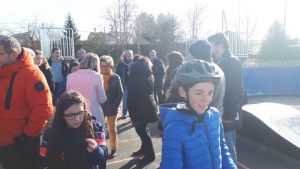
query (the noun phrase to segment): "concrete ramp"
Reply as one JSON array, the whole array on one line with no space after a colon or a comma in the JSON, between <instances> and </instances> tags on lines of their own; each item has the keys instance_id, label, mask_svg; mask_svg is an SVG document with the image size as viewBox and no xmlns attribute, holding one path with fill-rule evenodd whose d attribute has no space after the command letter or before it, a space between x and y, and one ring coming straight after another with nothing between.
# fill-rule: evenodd
<instances>
[{"instance_id":1,"label":"concrete ramp","mask_svg":"<svg viewBox=\"0 0 300 169\"><path fill-rule=\"evenodd\" d=\"M251 139L259 142L265 145L288 155L299 160L300 160L300 111L297 110L289 106L273 103L261 103L259 104L247 105L243 107L244 112L243 117L243 128L238 131L238 133Z\"/></svg>"}]
</instances>

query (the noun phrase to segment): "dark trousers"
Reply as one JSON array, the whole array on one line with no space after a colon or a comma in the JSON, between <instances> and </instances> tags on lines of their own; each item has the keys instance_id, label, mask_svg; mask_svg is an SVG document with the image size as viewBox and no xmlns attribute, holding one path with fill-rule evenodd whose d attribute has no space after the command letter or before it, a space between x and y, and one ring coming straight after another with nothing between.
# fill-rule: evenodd
<instances>
[{"instance_id":1,"label":"dark trousers","mask_svg":"<svg viewBox=\"0 0 300 169\"><path fill-rule=\"evenodd\" d=\"M163 102L163 98L164 100L163 95L163 83L161 82L154 82L154 97L157 104L158 105L162 104Z\"/></svg>"},{"instance_id":2,"label":"dark trousers","mask_svg":"<svg viewBox=\"0 0 300 169\"><path fill-rule=\"evenodd\" d=\"M144 153L145 151L145 156L152 157L156 156L155 155L155 154L151 138L150 136L148 123L144 122L143 123L135 127L135 129L140 138L142 142L141 149Z\"/></svg>"},{"instance_id":3,"label":"dark trousers","mask_svg":"<svg viewBox=\"0 0 300 169\"><path fill-rule=\"evenodd\" d=\"M4 169L35 169L37 165L37 159L39 151L40 139L39 135L38 137L35 137L29 141L25 142L16 143L5 146L0 146L0 161Z\"/></svg>"},{"instance_id":4,"label":"dark trousers","mask_svg":"<svg viewBox=\"0 0 300 169\"><path fill-rule=\"evenodd\" d=\"M53 103L53 106L56 106L58 98L58 92L59 84L61 83L57 82L59 83L55 83L55 89L53 95L53 101L52 99Z\"/></svg>"}]
</instances>

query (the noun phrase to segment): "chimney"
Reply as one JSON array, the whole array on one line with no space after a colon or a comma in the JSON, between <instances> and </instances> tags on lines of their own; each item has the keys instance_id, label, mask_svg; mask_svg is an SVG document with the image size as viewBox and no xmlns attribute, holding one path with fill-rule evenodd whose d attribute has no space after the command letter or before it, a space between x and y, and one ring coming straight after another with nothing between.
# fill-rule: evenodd
<instances>
[{"instance_id":1,"label":"chimney","mask_svg":"<svg viewBox=\"0 0 300 169\"><path fill-rule=\"evenodd\" d=\"M94 28L94 32L96 33L96 28Z\"/></svg>"}]
</instances>

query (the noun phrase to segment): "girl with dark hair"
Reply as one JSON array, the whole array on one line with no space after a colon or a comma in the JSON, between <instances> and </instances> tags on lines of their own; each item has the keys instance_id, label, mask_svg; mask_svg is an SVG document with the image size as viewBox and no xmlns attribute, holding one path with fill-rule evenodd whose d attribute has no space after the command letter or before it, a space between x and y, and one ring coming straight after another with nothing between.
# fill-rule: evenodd
<instances>
[{"instance_id":1,"label":"girl with dark hair","mask_svg":"<svg viewBox=\"0 0 300 169\"><path fill-rule=\"evenodd\" d=\"M45 77L49 87L52 94L53 95L55 90L55 86L53 74L51 69L50 65L49 65L47 60L43 54L40 50L35 50L35 57L33 58L34 62L34 64L38 66L39 68L43 73Z\"/></svg>"},{"instance_id":2,"label":"girl with dark hair","mask_svg":"<svg viewBox=\"0 0 300 169\"><path fill-rule=\"evenodd\" d=\"M151 162L155 160L155 155L152 142L149 131L148 123L152 123L158 120L158 116L157 115L158 111L156 103L154 99L154 79L151 68L152 64L150 60L146 57L142 56L135 56L132 63L129 68L128 90L128 94L127 103L128 108L133 127L134 127L142 142L141 148L137 151L133 152L133 155L144 155L144 157L140 158L139 162L147 163Z\"/></svg>"},{"instance_id":3,"label":"girl with dark hair","mask_svg":"<svg viewBox=\"0 0 300 169\"><path fill-rule=\"evenodd\" d=\"M59 99L56 108L55 115L49 128L45 132L40 150L40 154L39 169L91 169L97 166L101 169L105 168L107 156L107 149L105 145L105 138L104 131L100 123L92 123L92 117L85 100L78 92L72 91L67 91Z\"/></svg>"},{"instance_id":4,"label":"girl with dark hair","mask_svg":"<svg viewBox=\"0 0 300 169\"><path fill-rule=\"evenodd\" d=\"M184 64L184 59L183 55L179 52L175 51L173 51L167 55L166 58L168 62L168 67L167 65L166 71L165 82L163 87L164 95L164 100L168 99L167 98L168 92L172 86L172 81L175 74L176 73L175 70L176 69L180 66Z\"/></svg>"}]
</instances>

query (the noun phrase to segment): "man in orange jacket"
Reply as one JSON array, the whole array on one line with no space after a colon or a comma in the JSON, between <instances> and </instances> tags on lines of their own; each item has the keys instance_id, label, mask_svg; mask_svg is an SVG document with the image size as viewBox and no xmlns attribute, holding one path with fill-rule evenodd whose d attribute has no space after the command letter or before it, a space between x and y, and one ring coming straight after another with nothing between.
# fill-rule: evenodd
<instances>
[{"instance_id":1,"label":"man in orange jacket","mask_svg":"<svg viewBox=\"0 0 300 169\"><path fill-rule=\"evenodd\" d=\"M33 60L29 54L23 49L15 38L9 37L0 37L0 117L0 161L5 169L31 169L35 168L35 161L38 154L38 150L40 141L40 135L53 111L51 94L45 78L42 72L33 64Z\"/></svg>"}]
</instances>

